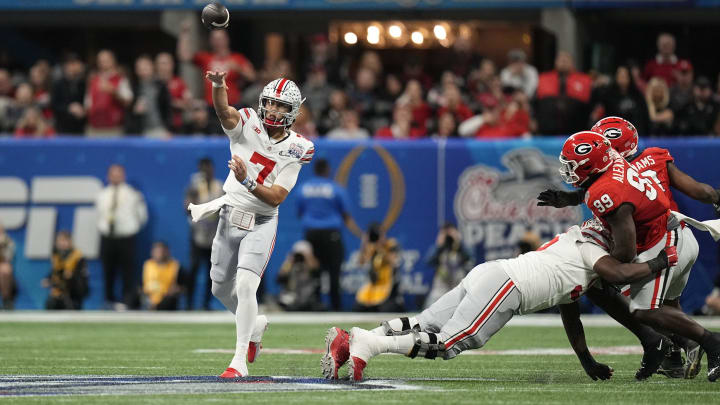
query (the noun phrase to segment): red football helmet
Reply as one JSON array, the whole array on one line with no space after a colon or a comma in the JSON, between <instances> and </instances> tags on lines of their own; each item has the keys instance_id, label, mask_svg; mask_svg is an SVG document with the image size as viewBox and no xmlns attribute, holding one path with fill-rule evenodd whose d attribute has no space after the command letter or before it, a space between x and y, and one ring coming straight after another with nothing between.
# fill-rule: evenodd
<instances>
[{"instance_id":1,"label":"red football helmet","mask_svg":"<svg viewBox=\"0 0 720 405\"><path fill-rule=\"evenodd\" d=\"M624 158L628 158L637 153L638 145L638 132L632 123L620 117L611 116L600 119L590 130L601 134L610 141L612 147Z\"/></svg>"},{"instance_id":2,"label":"red football helmet","mask_svg":"<svg viewBox=\"0 0 720 405\"><path fill-rule=\"evenodd\" d=\"M576 187L580 187L591 175L601 173L607 170L615 159L619 158L619 156L610 145L610 141L598 133L590 131L583 131L574 134L567 139L564 144L559 159L561 163L560 173L562 178L566 183L571 184Z\"/></svg>"}]
</instances>

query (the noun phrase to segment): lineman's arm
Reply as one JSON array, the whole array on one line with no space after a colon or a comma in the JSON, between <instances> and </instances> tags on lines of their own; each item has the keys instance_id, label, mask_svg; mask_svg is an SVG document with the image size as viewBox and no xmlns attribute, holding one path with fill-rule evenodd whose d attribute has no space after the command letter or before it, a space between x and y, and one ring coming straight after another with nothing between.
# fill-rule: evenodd
<instances>
[{"instance_id":1,"label":"lineman's arm","mask_svg":"<svg viewBox=\"0 0 720 405\"><path fill-rule=\"evenodd\" d=\"M636 230L632 215L634 211L634 206L628 203L624 203L612 212L604 217L608 223L612 233L614 244L610 252L614 258L623 263L629 263L637 256L636 239Z\"/></svg>"},{"instance_id":2,"label":"lineman's arm","mask_svg":"<svg viewBox=\"0 0 720 405\"><path fill-rule=\"evenodd\" d=\"M604 279L613 284L628 284L647 277L660 271L666 268L671 267L677 263L677 254L675 246L669 246L664 249L654 258L646 262L640 263L622 263L610 255L603 256L593 265L593 270Z\"/></svg>"},{"instance_id":3,"label":"lineman's arm","mask_svg":"<svg viewBox=\"0 0 720 405\"><path fill-rule=\"evenodd\" d=\"M579 305L576 301L572 303L558 306L561 314L562 322L571 345L588 376L594 380L600 379L604 380L608 379L612 376L613 372L612 368L604 364L596 362L589 350L586 343L583 326L580 317Z\"/></svg>"},{"instance_id":4,"label":"lineman's arm","mask_svg":"<svg viewBox=\"0 0 720 405\"><path fill-rule=\"evenodd\" d=\"M217 115L223 127L228 130L234 129L237 126L241 119L239 111L229 105L227 95L227 87L225 84L225 79L227 72L216 72L207 71L205 76L205 78L213 83L212 92L213 104Z\"/></svg>"},{"instance_id":5,"label":"lineman's arm","mask_svg":"<svg viewBox=\"0 0 720 405\"><path fill-rule=\"evenodd\" d=\"M709 204L716 204L720 203L720 191L707 184L698 182L693 178L679 169L674 163L668 162L667 166L670 185L679 190L686 195L698 201Z\"/></svg>"}]
</instances>

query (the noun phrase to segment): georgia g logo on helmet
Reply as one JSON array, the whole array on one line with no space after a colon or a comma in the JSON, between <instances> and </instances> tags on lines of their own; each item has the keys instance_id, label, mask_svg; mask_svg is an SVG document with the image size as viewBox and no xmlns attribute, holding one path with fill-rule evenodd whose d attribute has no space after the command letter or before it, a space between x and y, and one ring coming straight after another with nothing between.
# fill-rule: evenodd
<instances>
[{"instance_id":1,"label":"georgia g logo on helmet","mask_svg":"<svg viewBox=\"0 0 720 405\"><path fill-rule=\"evenodd\" d=\"M592 147L593 146L588 143L581 143L577 145L576 145L574 149L576 154L581 155L586 155L592 151Z\"/></svg>"},{"instance_id":2,"label":"georgia g logo on helmet","mask_svg":"<svg viewBox=\"0 0 720 405\"><path fill-rule=\"evenodd\" d=\"M619 138L622 134L621 130L617 128L609 128L603 132L603 136L604 136L609 139L615 139Z\"/></svg>"}]
</instances>

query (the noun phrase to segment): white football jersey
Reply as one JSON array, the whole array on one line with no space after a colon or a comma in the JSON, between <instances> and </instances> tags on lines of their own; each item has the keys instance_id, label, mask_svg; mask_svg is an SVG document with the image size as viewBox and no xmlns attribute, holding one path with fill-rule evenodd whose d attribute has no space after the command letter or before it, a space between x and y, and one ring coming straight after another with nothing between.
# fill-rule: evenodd
<instances>
[{"instance_id":1,"label":"white football jersey","mask_svg":"<svg viewBox=\"0 0 720 405\"><path fill-rule=\"evenodd\" d=\"M593 270L595 262L609 253L597 243L585 237L579 226L573 226L568 231L557 236L542 246L536 251L526 253L513 259L501 260L500 264L521 292L521 314L531 313L557 305L570 303L578 299L599 277Z\"/></svg>"},{"instance_id":2,"label":"white football jersey","mask_svg":"<svg viewBox=\"0 0 720 405\"><path fill-rule=\"evenodd\" d=\"M255 110L250 108L244 108L239 110L241 118L236 127L230 130L223 128L230 140L230 146L231 154L239 156L245 164L249 176L257 181L258 185L270 187L279 180L283 180L279 184L290 191L295 184L300 166L310 162L314 154L314 146L312 142L294 131L288 130L288 136L279 142L270 138ZM222 189L226 192L230 204L241 209L261 215L276 216L279 209L263 202L251 193L235 178L234 173L230 171Z\"/></svg>"}]
</instances>

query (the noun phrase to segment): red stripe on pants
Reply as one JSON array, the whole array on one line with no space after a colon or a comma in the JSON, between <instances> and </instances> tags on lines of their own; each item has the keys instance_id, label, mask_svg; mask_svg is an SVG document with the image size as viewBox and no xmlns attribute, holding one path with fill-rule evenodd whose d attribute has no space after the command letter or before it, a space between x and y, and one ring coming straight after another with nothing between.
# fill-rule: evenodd
<instances>
[{"instance_id":1,"label":"red stripe on pants","mask_svg":"<svg viewBox=\"0 0 720 405\"><path fill-rule=\"evenodd\" d=\"M508 284L499 292L491 303L489 307L484 311L480 317L470 328L454 338L445 344L445 348L449 348L453 345L467 336L470 336L476 332L476 331L483 323L495 310L497 306L507 294L514 286L514 284L511 279Z\"/></svg>"}]
</instances>

